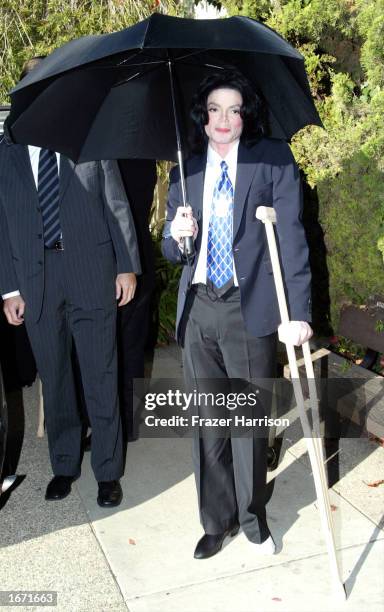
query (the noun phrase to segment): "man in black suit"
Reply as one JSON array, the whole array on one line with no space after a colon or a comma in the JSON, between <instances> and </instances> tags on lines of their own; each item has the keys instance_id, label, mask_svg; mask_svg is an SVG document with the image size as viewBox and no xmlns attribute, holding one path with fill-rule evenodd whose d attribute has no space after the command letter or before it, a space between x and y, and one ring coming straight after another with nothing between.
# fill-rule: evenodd
<instances>
[{"instance_id":1,"label":"man in black suit","mask_svg":"<svg viewBox=\"0 0 384 612\"><path fill-rule=\"evenodd\" d=\"M141 272L134 225L116 161L91 162L76 164L54 152L30 146L12 144L10 135L6 133L0 145L0 293L4 300L4 311L10 325L19 325L25 322L42 383L46 423L51 461L54 477L47 487L46 500L62 499L70 493L72 481L80 474L81 420L77 410L71 359L71 345L74 340L79 362L87 410L92 426L92 468L99 484L97 502L102 506L114 506L120 503L122 495L119 479L123 472L121 425L118 407L117 383L116 318L116 299L121 307L133 298L136 285L136 274Z\"/></svg>"},{"instance_id":2,"label":"man in black suit","mask_svg":"<svg viewBox=\"0 0 384 612\"><path fill-rule=\"evenodd\" d=\"M184 265L178 294L177 337L182 346L185 378L191 389L199 389L209 379L245 380L268 379L275 377L277 330L282 341L300 344L310 337L310 274L307 245L301 219L301 190L298 170L289 147L285 142L263 137L260 100L240 73L224 71L205 79L196 95L192 111L196 147L201 153L187 160L185 167L187 193L190 206L183 209L178 167L171 171L168 206L163 243L163 254L173 262L186 264L182 243L184 237L193 236L195 247L192 269ZM236 534L240 524L256 552L273 554L276 548L266 521L267 436L261 437L256 434L252 437L194 438L194 461L201 520L205 533L195 549L195 558L202 559L217 554L226 536ZM289 325L281 326L276 294L263 224L255 218L256 208L261 205L274 206L277 217L277 231L291 320Z\"/></svg>"}]
</instances>

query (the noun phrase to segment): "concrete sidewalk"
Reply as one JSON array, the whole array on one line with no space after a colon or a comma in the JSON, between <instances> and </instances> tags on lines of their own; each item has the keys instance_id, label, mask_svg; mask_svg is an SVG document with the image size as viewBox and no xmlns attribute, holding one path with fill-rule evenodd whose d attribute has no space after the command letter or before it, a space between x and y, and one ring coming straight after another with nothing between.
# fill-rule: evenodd
<instances>
[{"instance_id":1,"label":"concrete sidewalk","mask_svg":"<svg viewBox=\"0 0 384 612\"><path fill-rule=\"evenodd\" d=\"M122 505L108 512L96 505L97 486L90 468L88 453L84 458L81 477L74 485L72 495L60 502L44 502L45 487L51 476L46 439L36 439L37 417L37 390L35 386L24 392L25 432L18 472L27 476L13 492L1 512L0 590L55 590L59 594L56 610L79 611L129 610L133 612L214 612L242 612L359 611L382 612L384 605L384 536L383 529L384 485L370 488L368 484L383 478L383 448L365 439L342 440L340 456L340 479L331 492L337 542L348 598L346 602L337 602L332 594L328 563L304 441L300 440L300 429L297 423L286 432L279 468L269 476L273 493L267 508L269 524L279 553L271 557L256 557L252 546L241 532L216 557L203 561L193 560L193 549L202 532L198 521L196 497L190 452L190 439L143 439L129 445L123 486L124 498ZM180 376L180 362L177 347L156 350L152 373L153 377Z\"/></svg>"}]
</instances>

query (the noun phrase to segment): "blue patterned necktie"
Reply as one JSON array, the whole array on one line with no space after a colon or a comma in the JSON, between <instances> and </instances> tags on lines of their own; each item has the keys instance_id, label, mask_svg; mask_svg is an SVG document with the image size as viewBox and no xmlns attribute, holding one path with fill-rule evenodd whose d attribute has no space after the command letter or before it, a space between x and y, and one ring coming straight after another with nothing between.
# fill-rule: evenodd
<instances>
[{"instance_id":1,"label":"blue patterned necktie","mask_svg":"<svg viewBox=\"0 0 384 612\"><path fill-rule=\"evenodd\" d=\"M208 231L207 258L207 278L218 291L216 291L219 296L223 295L233 284L233 257L232 252L233 230L233 207L234 189L228 174L228 165L224 160L220 163L221 169L221 174L215 185L213 196L212 207Z\"/></svg>"},{"instance_id":2,"label":"blue patterned necktie","mask_svg":"<svg viewBox=\"0 0 384 612\"><path fill-rule=\"evenodd\" d=\"M39 157L38 180L38 195L43 221L44 243L50 249L61 236L59 201L59 178L56 153L45 149L41 149Z\"/></svg>"}]
</instances>

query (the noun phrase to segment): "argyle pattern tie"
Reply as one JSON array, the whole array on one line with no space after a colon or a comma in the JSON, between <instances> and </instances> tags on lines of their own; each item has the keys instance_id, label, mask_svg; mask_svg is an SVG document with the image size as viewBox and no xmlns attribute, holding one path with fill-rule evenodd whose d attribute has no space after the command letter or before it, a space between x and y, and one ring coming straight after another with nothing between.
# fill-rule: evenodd
<instances>
[{"instance_id":1,"label":"argyle pattern tie","mask_svg":"<svg viewBox=\"0 0 384 612\"><path fill-rule=\"evenodd\" d=\"M212 207L208 230L207 259L207 278L218 290L219 295L225 293L233 284L233 259L232 250L233 228L233 207L234 189L228 174L228 165L224 160L220 163L221 169L221 174L215 185L213 195Z\"/></svg>"},{"instance_id":2,"label":"argyle pattern tie","mask_svg":"<svg viewBox=\"0 0 384 612\"><path fill-rule=\"evenodd\" d=\"M39 157L38 180L38 195L43 221L44 243L50 249L60 237L61 233L59 210L59 178L56 153L45 149L41 149Z\"/></svg>"}]
</instances>

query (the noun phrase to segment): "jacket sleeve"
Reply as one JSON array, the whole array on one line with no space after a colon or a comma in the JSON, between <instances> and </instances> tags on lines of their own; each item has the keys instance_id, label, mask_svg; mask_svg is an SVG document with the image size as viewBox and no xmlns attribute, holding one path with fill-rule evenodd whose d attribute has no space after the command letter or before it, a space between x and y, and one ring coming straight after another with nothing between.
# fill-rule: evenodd
<instances>
[{"instance_id":1,"label":"jacket sleeve","mask_svg":"<svg viewBox=\"0 0 384 612\"><path fill-rule=\"evenodd\" d=\"M122 273L133 272L137 274L142 274L136 233L133 219L130 207L116 160L101 160L102 189L106 207L106 217L114 248L117 264L117 272Z\"/></svg>"},{"instance_id":2,"label":"jacket sleeve","mask_svg":"<svg viewBox=\"0 0 384 612\"><path fill-rule=\"evenodd\" d=\"M19 290L19 286L13 263L11 245L9 236L7 219L0 197L0 296Z\"/></svg>"},{"instance_id":3,"label":"jacket sleeve","mask_svg":"<svg viewBox=\"0 0 384 612\"><path fill-rule=\"evenodd\" d=\"M288 300L289 311L291 320L298 320L311 321L311 275L309 261L308 247L302 220L302 210L303 206L301 182L298 168L288 144L280 141L277 157L277 163L272 166L273 192L273 203L276 213L276 225L284 283Z\"/></svg>"},{"instance_id":4,"label":"jacket sleeve","mask_svg":"<svg viewBox=\"0 0 384 612\"><path fill-rule=\"evenodd\" d=\"M170 176L168 196L166 215L166 218L163 230L163 234L161 247L164 257L173 263L187 264L188 260L183 254L178 244L171 235L170 230L171 224L176 214L177 208L182 205L179 167L177 166L171 169Z\"/></svg>"}]
</instances>

